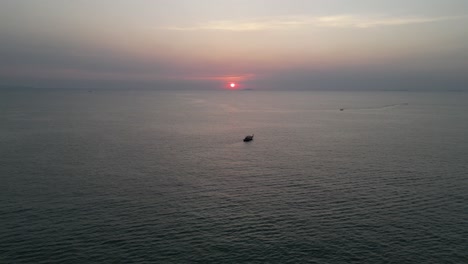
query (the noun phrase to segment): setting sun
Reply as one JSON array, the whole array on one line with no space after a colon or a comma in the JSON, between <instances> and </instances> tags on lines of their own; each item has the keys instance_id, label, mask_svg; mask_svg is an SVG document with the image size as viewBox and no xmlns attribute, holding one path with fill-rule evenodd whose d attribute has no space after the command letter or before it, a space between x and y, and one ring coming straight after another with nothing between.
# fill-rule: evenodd
<instances>
[{"instance_id":1,"label":"setting sun","mask_svg":"<svg viewBox=\"0 0 468 264\"><path fill-rule=\"evenodd\" d=\"M236 86L236 84L232 82L231 84L230 82L230 87L233 88L237 87Z\"/></svg>"}]
</instances>

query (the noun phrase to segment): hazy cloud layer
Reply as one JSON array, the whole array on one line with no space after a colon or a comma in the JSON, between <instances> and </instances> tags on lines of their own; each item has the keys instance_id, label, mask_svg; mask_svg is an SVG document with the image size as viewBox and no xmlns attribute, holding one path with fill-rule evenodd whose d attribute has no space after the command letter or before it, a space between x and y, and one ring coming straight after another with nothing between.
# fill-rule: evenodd
<instances>
[{"instance_id":1,"label":"hazy cloud layer","mask_svg":"<svg viewBox=\"0 0 468 264\"><path fill-rule=\"evenodd\" d=\"M330 16L297 16L269 18L245 20L228 20L212 21L199 24L195 26L172 26L163 28L168 30L185 31L210 30L241 31L281 30L295 29L300 27L343 28L371 28L387 26L399 26L413 24L430 23L451 20L459 20L463 17L429 17L417 16L399 17L385 16L345 15L332 15Z\"/></svg>"}]
</instances>

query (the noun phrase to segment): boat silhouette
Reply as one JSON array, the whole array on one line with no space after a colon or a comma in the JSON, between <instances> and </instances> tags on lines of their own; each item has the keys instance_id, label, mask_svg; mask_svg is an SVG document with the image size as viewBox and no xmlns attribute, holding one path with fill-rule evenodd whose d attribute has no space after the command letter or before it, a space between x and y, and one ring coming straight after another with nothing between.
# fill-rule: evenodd
<instances>
[{"instance_id":1,"label":"boat silhouette","mask_svg":"<svg viewBox=\"0 0 468 264\"><path fill-rule=\"evenodd\" d=\"M254 134L250 135L247 135L243 140L244 142L248 142L253 140Z\"/></svg>"}]
</instances>

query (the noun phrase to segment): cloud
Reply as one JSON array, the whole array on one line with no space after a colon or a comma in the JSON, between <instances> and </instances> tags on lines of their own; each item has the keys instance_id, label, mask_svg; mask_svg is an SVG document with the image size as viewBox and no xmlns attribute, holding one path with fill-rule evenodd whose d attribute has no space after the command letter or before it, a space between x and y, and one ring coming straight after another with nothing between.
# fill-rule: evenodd
<instances>
[{"instance_id":1,"label":"cloud","mask_svg":"<svg viewBox=\"0 0 468 264\"><path fill-rule=\"evenodd\" d=\"M429 23L434 22L450 20L459 19L459 17L396 17L380 16L370 17L360 16L343 15L339 16L329 16L319 17L314 21L317 26L326 27L356 28L369 28L387 26L397 26L411 24Z\"/></svg>"},{"instance_id":2,"label":"cloud","mask_svg":"<svg viewBox=\"0 0 468 264\"><path fill-rule=\"evenodd\" d=\"M171 30L186 31L209 30L234 31L256 31L278 29L284 29L306 25L308 24L307 21L302 18L297 17L293 17L289 18L285 17L286 18L266 19L261 19L238 21L223 20L217 21L213 21L193 26L177 26L167 27L164 29Z\"/></svg>"},{"instance_id":3,"label":"cloud","mask_svg":"<svg viewBox=\"0 0 468 264\"><path fill-rule=\"evenodd\" d=\"M425 17L421 16L405 17L379 16L345 15L335 15L331 16L301 16L283 17L243 20L227 20L211 21L192 26L173 26L165 27L166 30L185 31L215 30L222 31L253 31L276 30L281 30L304 27L333 28L371 28L387 26L399 26L411 24L415 24L428 23L451 20L461 19L461 17Z\"/></svg>"}]
</instances>

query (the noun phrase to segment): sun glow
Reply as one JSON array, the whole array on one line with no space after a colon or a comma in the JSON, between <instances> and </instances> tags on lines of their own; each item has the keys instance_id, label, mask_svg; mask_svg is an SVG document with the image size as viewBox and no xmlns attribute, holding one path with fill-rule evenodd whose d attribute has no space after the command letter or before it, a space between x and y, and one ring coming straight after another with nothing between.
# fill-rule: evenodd
<instances>
[{"instance_id":1,"label":"sun glow","mask_svg":"<svg viewBox=\"0 0 468 264\"><path fill-rule=\"evenodd\" d=\"M229 86L230 86L230 88L234 89L236 86L236 84L232 82L231 82Z\"/></svg>"}]
</instances>

